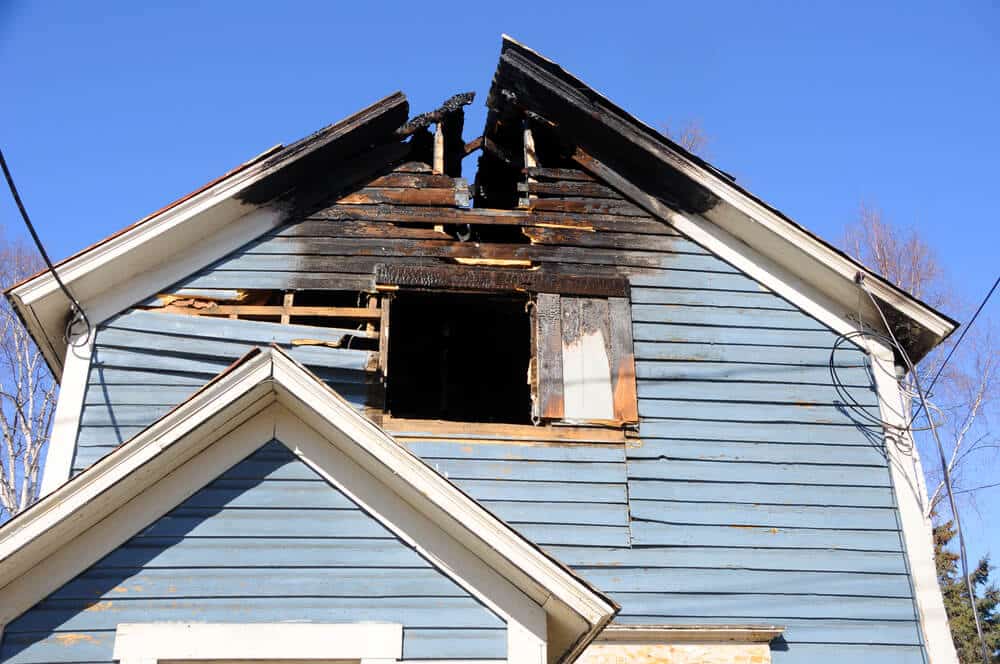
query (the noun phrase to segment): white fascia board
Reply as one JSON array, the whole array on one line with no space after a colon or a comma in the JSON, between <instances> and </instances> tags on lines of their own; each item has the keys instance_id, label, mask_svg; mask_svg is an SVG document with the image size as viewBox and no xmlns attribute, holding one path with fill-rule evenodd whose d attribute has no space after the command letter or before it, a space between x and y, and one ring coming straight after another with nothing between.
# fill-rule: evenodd
<instances>
[{"instance_id":1,"label":"white fascia board","mask_svg":"<svg viewBox=\"0 0 1000 664\"><path fill-rule=\"evenodd\" d=\"M64 369L60 383L59 392L41 478L40 497L43 497L70 479L89 375L95 335L91 333L88 337L73 340L68 346Z\"/></svg>"},{"instance_id":2,"label":"white fascia board","mask_svg":"<svg viewBox=\"0 0 1000 664\"><path fill-rule=\"evenodd\" d=\"M894 427L895 431L886 431L885 442L892 484L897 504L910 577L924 642L930 662L934 664L959 664L938 579L934 555L933 526L927 507L928 498L919 454L911 433L907 428L908 417L895 371L895 355L890 347L870 339L868 346L879 402L881 419Z\"/></svg>"}]
</instances>

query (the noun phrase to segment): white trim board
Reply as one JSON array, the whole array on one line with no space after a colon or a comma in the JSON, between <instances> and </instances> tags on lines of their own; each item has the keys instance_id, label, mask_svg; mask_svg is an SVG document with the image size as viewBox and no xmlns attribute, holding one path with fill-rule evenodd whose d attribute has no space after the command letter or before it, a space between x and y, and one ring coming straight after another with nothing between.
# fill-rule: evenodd
<instances>
[{"instance_id":1,"label":"white trim board","mask_svg":"<svg viewBox=\"0 0 1000 664\"><path fill-rule=\"evenodd\" d=\"M249 354L163 418L0 528L0 625L6 624L279 433L301 459L357 501L444 572L484 602L507 622L509 661L536 664L574 659L617 613L616 605L479 505L402 446L279 349L273 348Z\"/></svg>"},{"instance_id":2,"label":"white trim board","mask_svg":"<svg viewBox=\"0 0 1000 664\"><path fill-rule=\"evenodd\" d=\"M906 431L898 445L889 434L885 439L892 482L898 509L908 566L925 646L931 664L959 664L938 582L933 547L933 527L925 509L927 494L919 456L911 434ZM906 422L899 386L895 378L895 363L893 350L872 340L869 344L869 354L878 395L882 420L902 428Z\"/></svg>"},{"instance_id":3,"label":"white trim board","mask_svg":"<svg viewBox=\"0 0 1000 664\"><path fill-rule=\"evenodd\" d=\"M42 472L39 496L43 497L70 479L89 375L95 335L92 330L88 337L72 340L68 346L53 422Z\"/></svg>"},{"instance_id":4,"label":"white trim board","mask_svg":"<svg viewBox=\"0 0 1000 664\"><path fill-rule=\"evenodd\" d=\"M403 625L390 623L317 624L273 623L121 623L116 630L113 657L123 664L149 664L162 661L263 660L283 661L346 660L369 664L398 661L402 658Z\"/></svg>"}]
</instances>

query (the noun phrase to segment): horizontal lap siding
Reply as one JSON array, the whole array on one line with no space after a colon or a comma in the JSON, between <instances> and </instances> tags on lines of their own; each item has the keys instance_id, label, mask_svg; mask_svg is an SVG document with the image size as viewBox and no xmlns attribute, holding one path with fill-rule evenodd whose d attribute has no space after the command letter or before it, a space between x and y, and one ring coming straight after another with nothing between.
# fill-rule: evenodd
<instances>
[{"instance_id":1,"label":"horizontal lap siding","mask_svg":"<svg viewBox=\"0 0 1000 664\"><path fill-rule=\"evenodd\" d=\"M73 470L79 472L149 425L192 394L252 348L278 344L313 371L348 401L360 409L378 397L367 368L373 360L371 352L321 346L295 346L291 343L298 338L336 342L350 336L351 330L300 326L161 313L132 309L105 323L98 329L81 419Z\"/></svg>"},{"instance_id":2,"label":"horizontal lap siding","mask_svg":"<svg viewBox=\"0 0 1000 664\"><path fill-rule=\"evenodd\" d=\"M532 541L543 546L591 546L628 547L629 542L625 455L622 445L580 445L552 446L497 441L481 444L429 437L421 439L408 437L403 443L414 453Z\"/></svg>"},{"instance_id":3,"label":"horizontal lap siding","mask_svg":"<svg viewBox=\"0 0 1000 664\"><path fill-rule=\"evenodd\" d=\"M629 551L560 549L554 552L608 592L622 605L620 623L756 623L785 624L787 648L773 651L775 662L867 661L924 662L924 658L881 429L875 424L880 413L867 358L854 344L841 344L834 353L837 334L745 277L733 278L718 270L695 277L681 267L632 277L633 318L642 439L627 445L632 547Z\"/></svg>"},{"instance_id":4,"label":"horizontal lap siding","mask_svg":"<svg viewBox=\"0 0 1000 664\"><path fill-rule=\"evenodd\" d=\"M686 624L762 623L787 625L784 644L773 651L774 662L924 662L886 457L870 367L864 354L850 342L833 352L837 334L744 274L649 217L592 216L594 232L562 228L586 223L587 215L564 217L546 212L545 225L526 228L532 244L459 243L434 237L430 224L471 222L484 213L427 207L400 211L397 206L340 206L269 234L186 280L179 287L369 290L378 263L441 265L457 258L513 258L571 275L587 265L626 273L630 281L641 436L624 444L530 443L488 433L452 437L408 432L403 442L443 475L612 596L623 607L618 622ZM192 392L231 361L240 340L224 334L212 338L212 357L189 338L203 336L134 317L134 311L121 318L133 321L100 331L76 467L90 463ZM305 519L269 520L280 537L274 540L241 536L238 528L220 525L182 549L164 546L203 517L207 504L191 503L174 523L115 553L125 561L154 552L150 565L198 565L228 550L235 565L278 548L306 566L333 558L349 566L399 565L392 548L358 543L377 542L359 521L342 522L354 540L291 539ZM302 360L350 399L364 400L364 377L340 355L330 367ZM262 491L249 503L239 489L246 478L226 476L210 492L229 495L245 518L264 517L275 497ZM302 504L328 510L313 483L290 470L267 475ZM462 597L441 597L437 608L468 644L491 637L463 620ZM288 599L284 610L259 619L294 619L322 614L313 600ZM231 598L219 597L212 606L232 606ZM427 222L421 229L404 223L406 219ZM440 637L426 631L421 644Z\"/></svg>"},{"instance_id":5,"label":"horizontal lap siding","mask_svg":"<svg viewBox=\"0 0 1000 664\"><path fill-rule=\"evenodd\" d=\"M53 662L110 661L116 626L123 622L198 621L207 622L333 622L388 621L404 624L404 658L505 658L506 638L504 623L440 571L275 441L265 446L6 626L0 658L6 664Z\"/></svg>"}]
</instances>

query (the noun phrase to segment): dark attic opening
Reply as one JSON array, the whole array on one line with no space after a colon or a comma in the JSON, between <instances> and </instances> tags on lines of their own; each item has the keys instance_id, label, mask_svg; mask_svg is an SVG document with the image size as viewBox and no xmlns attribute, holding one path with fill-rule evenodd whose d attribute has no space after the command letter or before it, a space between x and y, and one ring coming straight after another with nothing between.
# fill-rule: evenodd
<instances>
[{"instance_id":1,"label":"dark attic opening","mask_svg":"<svg viewBox=\"0 0 1000 664\"><path fill-rule=\"evenodd\" d=\"M530 318L526 309L527 297L401 292L394 297L390 311L391 339L388 350L387 407L393 417L404 418L530 424L531 404L527 377L531 351L530 338Z\"/></svg>"}]
</instances>

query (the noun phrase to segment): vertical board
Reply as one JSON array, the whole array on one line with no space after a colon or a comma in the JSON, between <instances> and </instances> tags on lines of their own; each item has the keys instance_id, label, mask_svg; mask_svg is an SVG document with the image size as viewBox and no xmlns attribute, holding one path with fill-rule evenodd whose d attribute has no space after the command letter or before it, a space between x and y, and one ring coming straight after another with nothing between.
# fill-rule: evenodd
<instances>
[{"instance_id":1,"label":"vertical board","mask_svg":"<svg viewBox=\"0 0 1000 664\"><path fill-rule=\"evenodd\" d=\"M535 417L545 420L555 420L562 419L564 412L562 339L562 318L559 294L539 293L533 311L534 318L535 360L536 365L535 378Z\"/></svg>"},{"instance_id":2,"label":"vertical board","mask_svg":"<svg viewBox=\"0 0 1000 664\"><path fill-rule=\"evenodd\" d=\"M626 298L609 298L608 303L610 322L610 359L614 406L614 419L626 423L638 422L638 410L635 365L630 304Z\"/></svg>"}]
</instances>

